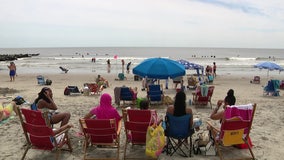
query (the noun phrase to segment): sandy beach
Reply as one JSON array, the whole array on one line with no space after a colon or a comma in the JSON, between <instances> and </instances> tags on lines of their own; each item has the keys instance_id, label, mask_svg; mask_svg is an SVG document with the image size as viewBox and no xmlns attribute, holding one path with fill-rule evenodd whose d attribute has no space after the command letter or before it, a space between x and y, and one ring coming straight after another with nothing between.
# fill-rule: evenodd
<instances>
[{"instance_id":1,"label":"sandy beach","mask_svg":"<svg viewBox=\"0 0 284 160\"><path fill-rule=\"evenodd\" d=\"M253 151L257 160L278 160L282 159L283 153L282 147L284 144L283 134L284 130L283 126L284 120L284 90L280 90L280 97L273 97L263 96L263 87L267 82L267 77L261 77L261 84L252 84L249 82L253 77L234 75L218 75L213 84L215 88L212 99L213 109L216 105L216 102L220 99L224 99L229 88L235 89L235 95L237 100L236 104L241 104L256 103L257 107L250 136L253 144ZM63 93L65 87L69 85L77 86L81 89L84 83L90 82L94 82L97 74L78 74L70 73L64 74L59 73L57 74L47 74L42 76L52 80L52 85L50 87L53 91L54 100L60 111L66 111L71 113L70 123L74 125L70 132L70 136L73 149L72 153L62 151L60 159L75 160L83 158L82 144L83 138L75 135L79 130L79 118L83 117L91 108L99 103L100 96L96 95L88 96L81 95L77 96L65 96ZM19 117L14 117L0 125L1 132L0 159L19 160L24 152L25 139L22 128L20 124ZM26 101L33 102L39 92L43 86L37 85L36 74L19 74L16 78L15 82L10 82L7 72L0 72L0 80L1 96L10 96L14 97L18 95L23 96ZM103 74L101 75L109 81L110 87L103 90L103 93L108 93L112 95L114 105L114 88L121 86L138 87L138 97L146 97L146 92L141 90L141 81L134 81L134 76L131 74L126 74L127 80L121 81L116 81L117 74ZM209 106L201 106L187 105L193 109L194 117L198 117L202 119L203 123L201 129L205 130L206 126L206 122L212 110ZM30 149L27 154L26 159L43 159L50 160L54 158L54 153ZM218 160L218 156L193 155L192 157L182 157L176 154L171 157L163 153L158 159L182 159L203 160L207 159ZM173 98L176 92L171 80L169 84L169 89L164 89L164 94ZM167 106L165 105L152 105L151 108L157 110L160 116L164 116ZM243 155L249 151L233 148L228 150L226 157L234 157L234 154L228 152L232 151L237 154L241 152ZM125 139L125 134L123 128L121 133L120 156L121 160L123 157L123 151ZM145 156L144 148L138 149L130 153L138 157ZM186 90L187 100L192 99L192 90ZM283 73L272 78L283 80ZM166 83L162 79L161 84ZM121 113L121 108L118 107L119 112ZM9 88L6 93L5 88ZM103 154L107 155L109 153L105 152Z\"/></svg>"}]
</instances>

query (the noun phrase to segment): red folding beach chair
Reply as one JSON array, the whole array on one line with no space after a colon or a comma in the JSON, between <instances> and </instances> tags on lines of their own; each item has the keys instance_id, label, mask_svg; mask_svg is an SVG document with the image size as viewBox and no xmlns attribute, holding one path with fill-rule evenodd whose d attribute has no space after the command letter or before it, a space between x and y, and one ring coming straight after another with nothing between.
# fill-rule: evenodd
<instances>
[{"instance_id":1,"label":"red folding beach chair","mask_svg":"<svg viewBox=\"0 0 284 160\"><path fill-rule=\"evenodd\" d=\"M72 152L72 149L69 137L68 136L68 132L69 128L64 130L61 132L57 134L54 133L49 123L49 121L44 114L39 111L31 110L23 108L19 109L17 106L17 108L22 126L27 143L25 151L22 157L22 160L24 159L29 149L33 149L48 150L53 151L51 150L56 150L56 158L54 159L58 159L61 150L66 150ZM67 148L64 148L65 145L67 145ZM21 117L23 113L24 117Z\"/></svg>"},{"instance_id":2,"label":"red folding beach chair","mask_svg":"<svg viewBox=\"0 0 284 160\"><path fill-rule=\"evenodd\" d=\"M139 157L131 157L133 158L127 157L127 147L131 144L132 146L136 145L140 145L145 146L146 144L146 137L147 129L150 123L152 115L153 116L157 116L157 114L155 110L143 110L127 109L123 109L123 117L125 128L126 138L124 152L124 159L146 159L146 157L145 156ZM129 152L128 152L129 155L131 153Z\"/></svg>"},{"instance_id":3,"label":"red folding beach chair","mask_svg":"<svg viewBox=\"0 0 284 160\"><path fill-rule=\"evenodd\" d=\"M254 155L252 151L252 147L249 136L252 124L255 111L256 107L256 104L248 104L250 105L232 106L227 106L227 107L224 113L224 119L221 124L221 128L218 128L211 123L212 122L207 122L211 131L217 151L218 154L221 160L225 159L224 158L221 147L226 147L239 145L243 145L245 144L249 150L250 154L250 156L244 155L239 153L238 156L245 156L241 158L237 157L232 158L235 159L255 159Z\"/></svg>"},{"instance_id":4,"label":"red folding beach chair","mask_svg":"<svg viewBox=\"0 0 284 160\"><path fill-rule=\"evenodd\" d=\"M207 95L202 95L201 91L202 92L200 85L199 87L197 87L195 92L193 94L193 104L196 105L208 105L209 102L211 109L212 107L211 98L213 94L214 90L215 87L213 86L209 86L208 89Z\"/></svg>"},{"instance_id":5,"label":"red folding beach chair","mask_svg":"<svg viewBox=\"0 0 284 160\"><path fill-rule=\"evenodd\" d=\"M100 159L119 159L120 138L120 134L117 134L116 120L114 119L79 119L79 121L85 137L84 148L84 160L87 159L93 159L91 160ZM108 155L108 157L100 157L99 155L95 155L95 152L91 152L87 149L90 149L92 145L98 147L94 149L98 150L101 149L101 150L110 149L114 150L116 154L115 156Z\"/></svg>"}]
</instances>

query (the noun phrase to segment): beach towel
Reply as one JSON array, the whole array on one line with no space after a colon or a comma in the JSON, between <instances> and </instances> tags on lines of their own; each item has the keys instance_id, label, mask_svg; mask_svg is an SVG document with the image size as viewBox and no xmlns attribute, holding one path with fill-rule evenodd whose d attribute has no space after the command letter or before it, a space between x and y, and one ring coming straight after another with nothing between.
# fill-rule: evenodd
<instances>
[{"instance_id":1,"label":"beach towel","mask_svg":"<svg viewBox=\"0 0 284 160\"><path fill-rule=\"evenodd\" d=\"M121 87L115 87L114 90L115 104L120 105L120 97Z\"/></svg>"},{"instance_id":2,"label":"beach towel","mask_svg":"<svg viewBox=\"0 0 284 160\"><path fill-rule=\"evenodd\" d=\"M200 86L201 90L201 93L202 97L206 97L208 94L208 86L204 84Z\"/></svg>"},{"instance_id":3,"label":"beach towel","mask_svg":"<svg viewBox=\"0 0 284 160\"><path fill-rule=\"evenodd\" d=\"M252 118L252 114L253 108L252 104L248 104L246 105L240 105L236 106L238 105L227 106L225 112L225 118L228 119L232 118L233 117L238 117L245 121L250 121Z\"/></svg>"},{"instance_id":4,"label":"beach towel","mask_svg":"<svg viewBox=\"0 0 284 160\"><path fill-rule=\"evenodd\" d=\"M226 107L225 114L225 119L230 119L234 117L238 117L244 121L251 121L252 118L253 106L252 104L246 104L248 105L243 105L235 106L237 105L228 106ZM248 131L248 129L247 129L244 131L245 135Z\"/></svg>"},{"instance_id":5,"label":"beach towel","mask_svg":"<svg viewBox=\"0 0 284 160\"><path fill-rule=\"evenodd\" d=\"M1 121L0 122L0 126L8 122L9 120L14 118L14 116L10 116L10 117Z\"/></svg>"}]
</instances>

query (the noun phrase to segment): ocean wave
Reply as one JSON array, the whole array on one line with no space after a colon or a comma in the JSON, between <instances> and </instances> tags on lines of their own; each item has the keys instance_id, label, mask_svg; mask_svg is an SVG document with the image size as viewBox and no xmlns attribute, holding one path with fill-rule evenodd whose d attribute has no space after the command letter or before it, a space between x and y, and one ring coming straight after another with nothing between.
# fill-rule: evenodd
<instances>
[{"instance_id":1,"label":"ocean wave","mask_svg":"<svg viewBox=\"0 0 284 160\"><path fill-rule=\"evenodd\" d=\"M251 57L227 57L224 59L229 60L233 60L242 61L253 60L257 60L257 58Z\"/></svg>"}]
</instances>

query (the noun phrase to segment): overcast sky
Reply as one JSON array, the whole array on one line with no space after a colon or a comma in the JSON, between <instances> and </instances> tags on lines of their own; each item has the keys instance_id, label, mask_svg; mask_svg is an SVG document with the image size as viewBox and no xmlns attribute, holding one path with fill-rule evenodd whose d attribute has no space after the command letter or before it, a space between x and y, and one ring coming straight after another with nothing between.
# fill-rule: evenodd
<instances>
[{"instance_id":1,"label":"overcast sky","mask_svg":"<svg viewBox=\"0 0 284 160\"><path fill-rule=\"evenodd\" d=\"M138 0L26 0L0 0L0 48L37 47L137 47L213 47L246 48L284 48L284 0Z\"/></svg>"}]
</instances>

